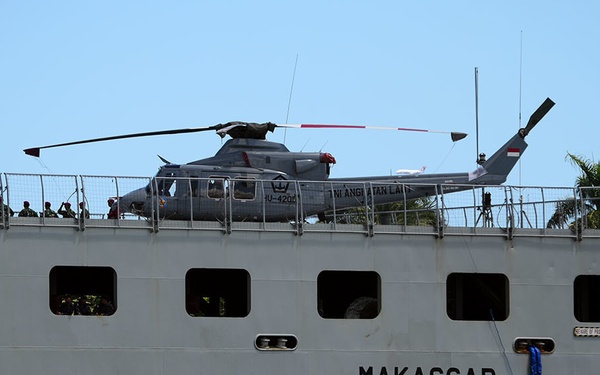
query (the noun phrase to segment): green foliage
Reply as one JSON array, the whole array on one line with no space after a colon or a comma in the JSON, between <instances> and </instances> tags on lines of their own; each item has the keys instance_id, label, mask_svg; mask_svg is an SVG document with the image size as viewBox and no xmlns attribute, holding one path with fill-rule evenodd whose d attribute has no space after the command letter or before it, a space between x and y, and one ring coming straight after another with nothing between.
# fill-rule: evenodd
<instances>
[{"instance_id":1,"label":"green foliage","mask_svg":"<svg viewBox=\"0 0 600 375\"><path fill-rule=\"evenodd\" d=\"M573 164L580 169L581 174L576 179L575 185L579 190L580 194L578 198L570 198L557 202L555 207L555 211L547 224L547 228L563 228L567 226L572 229L600 229L600 188L596 189L595 187L600 187L600 163L595 162L586 158L567 153L567 159Z\"/></svg>"},{"instance_id":2,"label":"green foliage","mask_svg":"<svg viewBox=\"0 0 600 375\"><path fill-rule=\"evenodd\" d=\"M398 202L376 205L374 208L373 216L375 224L390 225L430 226L435 226L437 222L437 218L435 200L428 197L421 197L403 202ZM366 218L371 214L366 207L355 207L345 210L336 212L335 221L340 224L366 224L369 220ZM334 218L331 214L327 215L327 221L333 221Z\"/></svg>"}]
</instances>

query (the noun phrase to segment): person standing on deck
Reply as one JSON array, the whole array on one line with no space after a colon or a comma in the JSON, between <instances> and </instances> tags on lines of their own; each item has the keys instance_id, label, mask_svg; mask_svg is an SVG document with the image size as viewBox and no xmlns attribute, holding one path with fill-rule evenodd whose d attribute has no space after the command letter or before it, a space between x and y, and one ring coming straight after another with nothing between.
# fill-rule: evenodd
<instances>
[{"instance_id":1,"label":"person standing on deck","mask_svg":"<svg viewBox=\"0 0 600 375\"><path fill-rule=\"evenodd\" d=\"M107 216L108 219L118 219L119 217L119 209L118 204L115 204L115 200L111 198L109 199L108 199L107 203L110 208L108 213Z\"/></svg>"},{"instance_id":2,"label":"person standing on deck","mask_svg":"<svg viewBox=\"0 0 600 375\"><path fill-rule=\"evenodd\" d=\"M51 208L51 203L49 202L45 202L45 209L43 213L44 217L54 218L58 218L58 214L53 210Z\"/></svg>"},{"instance_id":3,"label":"person standing on deck","mask_svg":"<svg viewBox=\"0 0 600 375\"><path fill-rule=\"evenodd\" d=\"M24 201L23 203L23 207L25 207L19 212L18 216L21 217L38 217L38 214L34 210L30 208L30 204L28 201Z\"/></svg>"},{"instance_id":4,"label":"person standing on deck","mask_svg":"<svg viewBox=\"0 0 600 375\"><path fill-rule=\"evenodd\" d=\"M76 214L71 208L71 203L69 202L63 202L60 207L58 211L58 214L62 215L63 218L76 218Z\"/></svg>"},{"instance_id":5,"label":"person standing on deck","mask_svg":"<svg viewBox=\"0 0 600 375\"><path fill-rule=\"evenodd\" d=\"M80 202L79 204L80 212L81 216L86 219L88 219L90 218L90 214L88 210L85 208L85 204L84 202Z\"/></svg>"}]
</instances>

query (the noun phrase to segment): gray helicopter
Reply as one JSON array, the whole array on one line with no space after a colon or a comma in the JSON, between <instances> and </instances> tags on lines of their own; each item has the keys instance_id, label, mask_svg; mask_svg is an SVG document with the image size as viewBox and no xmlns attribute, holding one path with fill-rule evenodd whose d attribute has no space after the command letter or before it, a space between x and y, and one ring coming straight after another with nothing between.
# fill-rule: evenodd
<instances>
[{"instance_id":1,"label":"gray helicopter","mask_svg":"<svg viewBox=\"0 0 600 375\"><path fill-rule=\"evenodd\" d=\"M148 218L183 220L222 220L228 218L235 221L297 221L310 216L324 217L326 212L339 209L389 203L471 189L473 185L498 185L504 183L527 146L524 138L556 103L548 98L531 116L525 128L521 129L488 159L481 158L475 171L468 173L417 174L344 178L329 178L331 166L336 162L332 154L320 152L291 152L282 144L266 140L266 134L278 127L305 128L371 128L448 133L455 142L467 136L463 133L404 128L387 128L352 125L288 124L233 122L206 127L140 133L92 139L33 148L23 150L27 155L39 157L40 149L136 137L214 131L221 137L231 137L214 156L185 164L173 164L162 158L165 163L147 185L124 195L116 202L119 210Z\"/></svg>"}]
</instances>

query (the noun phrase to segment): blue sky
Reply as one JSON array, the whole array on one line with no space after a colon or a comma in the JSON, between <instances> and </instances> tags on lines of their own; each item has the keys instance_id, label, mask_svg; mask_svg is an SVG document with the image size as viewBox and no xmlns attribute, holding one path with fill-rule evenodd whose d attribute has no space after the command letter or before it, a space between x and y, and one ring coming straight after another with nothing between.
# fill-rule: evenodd
<instances>
[{"instance_id":1,"label":"blue sky","mask_svg":"<svg viewBox=\"0 0 600 375\"><path fill-rule=\"evenodd\" d=\"M65 1L0 1L0 122L3 144L0 148L0 172L124 176L152 176L161 164L157 154L179 164L214 155L223 141L211 132L116 141L43 150L39 160L23 154L25 148L121 134L205 126L232 121L347 124L402 127L466 132L470 136L454 145L446 135L366 130L333 130L277 129L268 139L285 143L292 150L332 152L338 163L332 170L332 177L386 175L397 169L416 169L427 165L427 172L467 172L475 169L476 147L474 67L479 69L479 151L490 155L519 129L519 111L523 127L534 110L549 96L557 104L528 136L528 148L519 167L509 177L508 184L573 186L578 170L564 159L568 152L595 159L599 129L597 103L600 98L599 3L592 1L505 1L501 2L439 1L308 1L296 2L274 1Z\"/></svg>"}]
</instances>

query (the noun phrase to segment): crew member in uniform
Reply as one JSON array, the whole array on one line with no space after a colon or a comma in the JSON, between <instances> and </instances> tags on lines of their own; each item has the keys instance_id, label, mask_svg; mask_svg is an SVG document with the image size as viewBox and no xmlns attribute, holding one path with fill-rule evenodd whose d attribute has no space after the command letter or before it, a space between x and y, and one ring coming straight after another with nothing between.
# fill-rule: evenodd
<instances>
[{"instance_id":1,"label":"crew member in uniform","mask_svg":"<svg viewBox=\"0 0 600 375\"><path fill-rule=\"evenodd\" d=\"M58 211L58 214L62 215L63 218L76 218L76 214L71 208L71 203L69 202L63 202L60 207Z\"/></svg>"},{"instance_id":2,"label":"crew member in uniform","mask_svg":"<svg viewBox=\"0 0 600 375\"><path fill-rule=\"evenodd\" d=\"M90 218L90 214L88 210L85 208L85 204L84 202L80 202L79 205L80 211L83 218L88 219Z\"/></svg>"},{"instance_id":3,"label":"crew member in uniform","mask_svg":"<svg viewBox=\"0 0 600 375\"><path fill-rule=\"evenodd\" d=\"M58 218L58 214L53 210L51 208L51 203L49 202L45 202L45 209L43 213L44 215L44 217L57 218Z\"/></svg>"},{"instance_id":4,"label":"crew member in uniform","mask_svg":"<svg viewBox=\"0 0 600 375\"><path fill-rule=\"evenodd\" d=\"M21 217L38 217L38 214L34 210L30 208L30 204L28 201L24 201L23 203L23 207L25 207L19 212L18 216Z\"/></svg>"},{"instance_id":5,"label":"crew member in uniform","mask_svg":"<svg viewBox=\"0 0 600 375\"><path fill-rule=\"evenodd\" d=\"M108 219L118 219L119 217L119 215L118 204L115 204L115 200L111 198L109 199L108 199L107 203L110 208L108 213L107 216Z\"/></svg>"}]
</instances>

